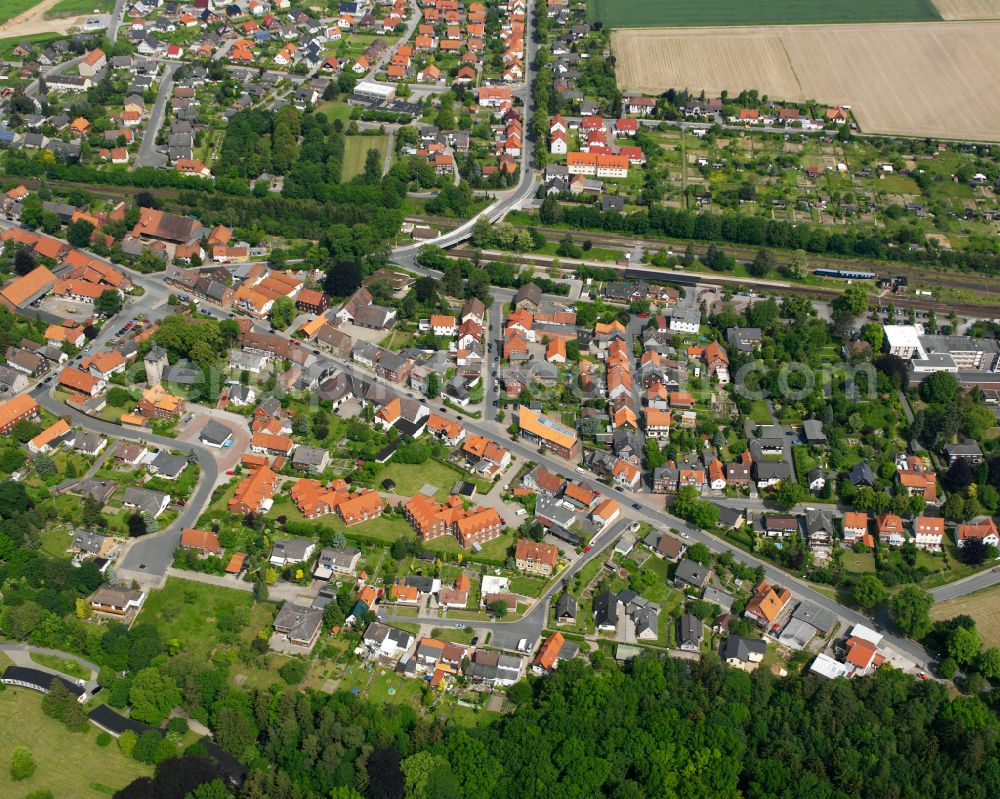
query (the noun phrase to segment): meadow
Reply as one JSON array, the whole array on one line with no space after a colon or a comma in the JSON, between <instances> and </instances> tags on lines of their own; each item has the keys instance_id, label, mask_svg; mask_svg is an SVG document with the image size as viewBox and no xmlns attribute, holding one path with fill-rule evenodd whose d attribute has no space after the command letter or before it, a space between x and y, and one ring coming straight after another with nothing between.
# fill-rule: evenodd
<instances>
[{"instance_id":1,"label":"meadow","mask_svg":"<svg viewBox=\"0 0 1000 799\"><path fill-rule=\"evenodd\" d=\"M344 142L344 156L342 172L342 180L347 181L355 176L363 173L368 150L375 149L380 153L380 164L384 166L384 160L386 156L388 145L388 136L363 136L346 136Z\"/></svg>"},{"instance_id":2,"label":"meadow","mask_svg":"<svg viewBox=\"0 0 1000 799\"><path fill-rule=\"evenodd\" d=\"M0 692L0 764L0 796L19 798L37 791L50 791L53 797L80 799L105 799L137 777L150 774L152 767L124 758L115 742L103 748L95 744L99 730L90 724L86 732L70 733L63 724L44 715L41 710L41 694L17 687ZM34 775L22 782L13 782L7 768L11 753L18 745L29 749L37 765Z\"/></svg>"},{"instance_id":3,"label":"meadow","mask_svg":"<svg viewBox=\"0 0 1000 799\"><path fill-rule=\"evenodd\" d=\"M940 20L941 16L929 0L840 0L834 3L827 0L760 0L751 3L734 0L629 0L588 0L588 18L613 28L672 26L714 26L913 21ZM954 0L957 4L966 3L970 0ZM978 0L984 4L990 0Z\"/></svg>"}]
</instances>

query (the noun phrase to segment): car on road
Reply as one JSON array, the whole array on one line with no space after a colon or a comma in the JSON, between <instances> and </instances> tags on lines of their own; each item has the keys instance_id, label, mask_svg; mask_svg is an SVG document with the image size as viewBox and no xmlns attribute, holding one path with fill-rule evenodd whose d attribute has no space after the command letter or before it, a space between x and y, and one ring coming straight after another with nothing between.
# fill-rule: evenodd
<instances>
[{"instance_id":1,"label":"car on road","mask_svg":"<svg viewBox=\"0 0 1000 799\"><path fill-rule=\"evenodd\" d=\"M587 545L583 550L582 554L586 554L590 552L592 548L592 545Z\"/></svg>"},{"instance_id":2,"label":"car on road","mask_svg":"<svg viewBox=\"0 0 1000 799\"><path fill-rule=\"evenodd\" d=\"M498 408L498 400L494 399L492 403L492 406L496 408L497 406Z\"/></svg>"},{"instance_id":3,"label":"car on road","mask_svg":"<svg viewBox=\"0 0 1000 799\"><path fill-rule=\"evenodd\" d=\"M690 539L690 534L685 531L681 531L680 536L684 539Z\"/></svg>"},{"instance_id":4,"label":"car on road","mask_svg":"<svg viewBox=\"0 0 1000 799\"><path fill-rule=\"evenodd\" d=\"M454 625L455 630L456 629L465 629L466 625L463 623L458 623Z\"/></svg>"},{"instance_id":5,"label":"car on road","mask_svg":"<svg viewBox=\"0 0 1000 799\"><path fill-rule=\"evenodd\" d=\"M632 505L633 509L639 510L643 509L642 508L641 504L637 503L633 503Z\"/></svg>"}]
</instances>

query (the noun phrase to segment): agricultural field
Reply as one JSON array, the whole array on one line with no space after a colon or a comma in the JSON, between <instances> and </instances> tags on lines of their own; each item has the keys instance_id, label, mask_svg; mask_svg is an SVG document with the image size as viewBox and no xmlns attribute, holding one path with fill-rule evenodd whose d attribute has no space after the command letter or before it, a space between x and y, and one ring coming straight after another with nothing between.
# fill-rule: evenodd
<instances>
[{"instance_id":1,"label":"agricultural field","mask_svg":"<svg viewBox=\"0 0 1000 799\"><path fill-rule=\"evenodd\" d=\"M931 618L935 621L952 618L961 615L967 615L974 619L985 647L1000 646L1000 587L994 587L961 597L937 603L931 609Z\"/></svg>"},{"instance_id":2,"label":"agricultural field","mask_svg":"<svg viewBox=\"0 0 1000 799\"><path fill-rule=\"evenodd\" d=\"M936 137L946 139L1000 141L1000 53L994 45L1000 30L1000 21L917 24L647 29L615 31L612 35L619 83L623 89L657 94L669 88L683 88L715 96L726 90L732 95L750 87L771 98L800 102L811 98L823 103L850 106L863 132Z\"/></svg>"},{"instance_id":3,"label":"agricultural field","mask_svg":"<svg viewBox=\"0 0 1000 799\"><path fill-rule=\"evenodd\" d=\"M41 694L23 689L8 689L0 693L0 770L0 797L22 797L36 791L50 791L52 796L79 799L97 799L109 796L136 778L151 773L151 767L124 757L114 742L103 748L96 745L98 730L91 725L86 732L70 733L63 724L44 715L41 709ZM35 773L28 779L15 783L9 776L7 765L12 751L20 745L29 749L37 765Z\"/></svg>"},{"instance_id":4,"label":"agricultural field","mask_svg":"<svg viewBox=\"0 0 1000 799\"><path fill-rule=\"evenodd\" d=\"M588 0L588 20L601 22L612 28L671 26L798 24L937 20L942 17L929 0L843 0L833 3L822 0L800 0L792 4L786 0L759 0L753 3L738 2L734 0L635 0L626 3L621 0ZM990 6L990 0L953 0L954 6ZM946 7L952 0L945 0Z\"/></svg>"},{"instance_id":5,"label":"agricultural field","mask_svg":"<svg viewBox=\"0 0 1000 799\"><path fill-rule=\"evenodd\" d=\"M1000 0L934 0L934 4L943 19L952 21L963 20L971 20L1000 19Z\"/></svg>"},{"instance_id":6,"label":"agricultural field","mask_svg":"<svg viewBox=\"0 0 1000 799\"><path fill-rule=\"evenodd\" d=\"M388 136L358 136L346 136L344 140L344 158L342 172L342 180L346 182L352 178L363 173L368 150L374 149L379 151L383 167L388 147Z\"/></svg>"}]
</instances>

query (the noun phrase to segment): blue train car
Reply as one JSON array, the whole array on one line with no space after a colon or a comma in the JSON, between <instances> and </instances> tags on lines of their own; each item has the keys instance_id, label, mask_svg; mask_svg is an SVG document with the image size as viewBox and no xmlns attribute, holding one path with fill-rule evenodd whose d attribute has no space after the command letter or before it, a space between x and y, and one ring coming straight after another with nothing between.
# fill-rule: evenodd
<instances>
[{"instance_id":1,"label":"blue train car","mask_svg":"<svg viewBox=\"0 0 1000 799\"><path fill-rule=\"evenodd\" d=\"M875 273L849 270L842 270L823 268L813 270L813 274L817 276L844 279L864 280L876 278Z\"/></svg>"}]
</instances>

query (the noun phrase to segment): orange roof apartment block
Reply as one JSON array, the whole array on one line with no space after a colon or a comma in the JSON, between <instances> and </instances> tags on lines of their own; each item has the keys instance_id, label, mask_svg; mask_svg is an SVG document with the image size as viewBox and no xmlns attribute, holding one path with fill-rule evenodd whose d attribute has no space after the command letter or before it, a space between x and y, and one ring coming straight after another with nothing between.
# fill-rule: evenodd
<instances>
[{"instance_id":1,"label":"orange roof apartment block","mask_svg":"<svg viewBox=\"0 0 1000 799\"><path fill-rule=\"evenodd\" d=\"M32 419L39 414L39 406L32 396L26 393L22 393L10 399L0 403L0 433L7 434L20 420Z\"/></svg>"},{"instance_id":2,"label":"orange roof apartment block","mask_svg":"<svg viewBox=\"0 0 1000 799\"><path fill-rule=\"evenodd\" d=\"M525 572L547 576L552 574L558 562L559 552L557 547L549 544L540 543L526 539L519 539L515 551L515 564L518 569Z\"/></svg>"},{"instance_id":3,"label":"orange roof apartment block","mask_svg":"<svg viewBox=\"0 0 1000 799\"><path fill-rule=\"evenodd\" d=\"M229 511L236 514L259 513L265 512L272 506L274 494L281 482L281 478L267 466L261 466L239 484L233 497L228 504Z\"/></svg>"},{"instance_id":4,"label":"orange roof apartment block","mask_svg":"<svg viewBox=\"0 0 1000 799\"><path fill-rule=\"evenodd\" d=\"M166 419L183 413L186 406L183 398L173 395L166 391L161 384L158 383L142 391L139 404L140 414L145 418L149 419L153 418Z\"/></svg>"},{"instance_id":5,"label":"orange roof apartment block","mask_svg":"<svg viewBox=\"0 0 1000 799\"><path fill-rule=\"evenodd\" d=\"M453 535L465 549L477 543L482 544L497 537L502 533L503 521L495 509L482 507L466 509L461 498L453 495L443 504L436 503L432 498L422 494L417 494L403 506L407 520L425 542L447 534Z\"/></svg>"},{"instance_id":6,"label":"orange roof apartment block","mask_svg":"<svg viewBox=\"0 0 1000 799\"><path fill-rule=\"evenodd\" d=\"M383 513L383 504L380 495L374 491L364 491L338 504L336 509L337 513L346 526L350 526L377 518Z\"/></svg>"},{"instance_id":7,"label":"orange roof apartment block","mask_svg":"<svg viewBox=\"0 0 1000 799\"><path fill-rule=\"evenodd\" d=\"M528 406L520 405L517 414L517 423L519 427L521 437L548 448L563 458L576 461L580 455L580 442L575 431L565 425L529 408Z\"/></svg>"}]
</instances>

